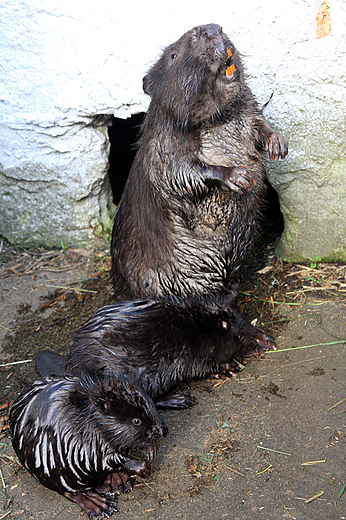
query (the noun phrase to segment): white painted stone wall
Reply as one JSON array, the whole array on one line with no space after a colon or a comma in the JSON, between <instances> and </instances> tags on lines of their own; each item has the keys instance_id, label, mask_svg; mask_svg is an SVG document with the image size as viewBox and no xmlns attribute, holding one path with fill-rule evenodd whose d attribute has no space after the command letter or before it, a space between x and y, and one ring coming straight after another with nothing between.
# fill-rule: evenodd
<instances>
[{"instance_id":1,"label":"white painted stone wall","mask_svg":"<svg viewBox=\"0 0 346 520\"><path fill-rule=\"evenodd\" d=\"M252 89L270 122L287 137L290 148L289 158L269 168L270 179L279 194L287 228L277 250L281 256L298 259L305 258L346 256L345 129L346 0L331 0L332 35L322 39L316 39L316 16L322 0L241 0L200 3L177 0L171 3L159 1L59 0L12 0L0 6L0 234L12 243L25 246L44 245L48 247L73 244L80 246L100 245L110 235L112 206L108 181L106 174L109 149L107 125L111 115L123 118L147 109L148 99L142 91L142 77L163 48L193 26L205 23L219 23L243 54Z\"/></svg>"}]
</instances>

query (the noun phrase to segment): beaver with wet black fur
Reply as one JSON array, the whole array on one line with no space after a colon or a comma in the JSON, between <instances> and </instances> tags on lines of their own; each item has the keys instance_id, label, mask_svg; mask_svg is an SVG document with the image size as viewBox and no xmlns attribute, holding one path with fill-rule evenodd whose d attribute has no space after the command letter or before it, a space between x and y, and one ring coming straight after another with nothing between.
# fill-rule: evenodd
<instances>
[{"instance_id":1,"label":"beaver with wet black fur","mask_svg":"<svg viewBox=\"0 0 346 520\"><path fill-rule=\"evenodd\" d=\"M184 408L196 403L192 397L171 392L183 383L215 373L231 376L238 370L240 361L255 353L263 355L265 349L276 348L262 330L251 326L235 311L226 311L223 299L217 302L204 297L196 297L187 301L182 300L172 301L135 300L102 307L75 333L70 349L65 361L65 373L76 376L84 371L110 376L125 373L129 379L140 380L143 388L159 407L170 408ZM38 369L40 359L39 352L36 359ZM261 345L257 343L257 338L261 339Z\"/></svg>"},{"instance_id":2,"label":"beaver with wet black fur","mask_svg":"<svg viewBox=\"0 0 346 520\"><path fill-rule=\"evenodd\" d=\"M227 310L224 298L220 296L196 296L187 298L176 298L166 297L158 301L140 299L120 302L102 307L74 334L67 357L63 357L51 351L39 351L35 358L36 366L41 376L66 374L76 376L86 371L90 374L113 376L124 374L131 380L139 380L143 389L159 408L184 408L197 403L195 399L175 392L175 388L183 383L215 373L232 376L240 369L243 359L255 354L263 356L265 351L276 346L260 328L254 327L244 320L237 310Z\"/></svg>"},{"instance_id":3,"label":"beaver with wet black fur","mask_svg":"<svg viewBox=\"0 0 346 520\"><path fill-rule=\"evenodd\" d=\"M238 273L252 246L261 218L261 210L265 195L266 172L263 165L262 152L267 151L272 160L286 157L287 147L282 136L273 130L262 114L246 82L240 54L218 24L209 24L189 30L176 42L168 46L143 80L144 91L152 98L142 129L137 153L115 216L112 238L112 275L117 299L148 298L159 299L168 294L180 297L196 294L214 293L227 295L229 306L233 305L238 292Z\"/></svg>"}]
</instances>

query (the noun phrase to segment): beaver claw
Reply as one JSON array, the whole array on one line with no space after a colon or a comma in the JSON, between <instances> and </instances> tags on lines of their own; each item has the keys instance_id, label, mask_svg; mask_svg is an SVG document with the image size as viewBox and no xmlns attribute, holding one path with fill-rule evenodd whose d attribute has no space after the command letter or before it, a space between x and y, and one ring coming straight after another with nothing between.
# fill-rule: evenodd
<instances>
[{"instance_id":1,"label":"beaver claw","mask_svg":"<svg viewBox=\"0 0 346 520\"><path fill-rule=\"evenodd\" d=\"M209 165L205 167L205 172L207 175L204 181L206 185L213 185L217 182L221 181L221 183L229 189L241 194L245 191L251 191L252 187L256 185L256 179L246 168L239 166L230 167Z\"/></svg>"},{"instance_id":2,"label":"beaver claw","mask_svg":"<svg viewBox=\"0 0 346 520\"><path fill-rule=\"evenodd\" d=\"M278 133L272 133L263 137L264 144L264 148L268 153L270 159L276 161L280 159L278 158L284 159L288 152L288 148L286 144L282 135Z\"/></svg>"},{"instance_id":3,"label":"beaver claw","mask_svg":"<svg viewBox=\"0 0 346 520\"><path fill-rule=\"evenodd\" d=\"M228 377L232 377L236 376L239 371L243 368L243 365L242 365L235 360L233 362L227 363L222 363L219 365L219 369L218 373L222 375L224 375Z\"/></svg>"},{"instance_id":4,"label":"beaver claw","mask_svg":"<svg viewBox=\"0 0 346 520\"><path fill-rule=\"evenodd\" d=\"M97 493L89 492L79 492L75 493L65 492L64 495L66 498L79 505L83 509L90 519L98 520L104 517L109 518L113 513L118 511L116 503L112 500L107 497L103 497Z\"/></svg>"},{"instance_id":5,"label":"beaver claw","mask_svg":"<svg viewBox=\"0 0 346 520\"><path fill-rule=\"evenodd\" d=\"M96 488L96 491L101 494L108 495L113 495L117 493L122 494L127 492L132 491L133 487L129 476L127 473L123 473L113 472L108 475L103 485Z\"/></svg>"},{"instance_id":6,"label":"beaver claw","mask_svg":"<svg viewBox=\"0 0 346 520\"><path fill-rule=\"evenodd\" d=\"M162 397L155 401L155 406L158 408L180 409L184 409L197 404L197 400L194 396L181 394L178 393L167 396Z\"/></svg>"},{"instance_id":7,"label":"beaver claw","mask_svg":"<svg viewBox=\"0 0 346 520\"><path fill-rule=\"evenodd\" d=\"M140 476L140 477L144 478L150 475L151 471L151 469L150 464L146 461L138 461L130 459L124 465L129 474L134 475Z\"/></svg>"},{"instance_id":8,"label":"beaver claw","mask_svg":"<svg viewBox=\"0 0 346 520\"><path fill-rule=\"evenodd\" d=\"M242 167L232 167L230 168L222 167L221 172L223 176L223 181L232 191L236 191L237 193L241 193L245 190L250 191L255 184L256 186L256 181L252 174L246 169Z\"/></svg>"}]
</instances>

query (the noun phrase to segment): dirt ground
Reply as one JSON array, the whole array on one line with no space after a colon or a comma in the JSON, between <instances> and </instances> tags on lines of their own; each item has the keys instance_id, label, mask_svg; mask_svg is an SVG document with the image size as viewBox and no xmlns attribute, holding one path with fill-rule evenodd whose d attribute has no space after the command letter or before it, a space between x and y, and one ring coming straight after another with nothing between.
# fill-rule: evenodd
<instances>
[{"instance_id":1,"label":"dirt ground","mask_svg":"<svg viewBox=\"0 0 346 520\"><path fill-rule=\"evenodd\" d=\"M161 444L151 476L147 480L136 479L133 492L119 497L117 519L122 520L223 520L277 520L281 518L304 520L346 520L346 391L345 364L346 342L346 266L334 264L307 266L283 264L277 261L269 248L256 276L245 285L240 303L241 311L273 335L279 348L277 352L268 352L263 359L251 359L235 379L214 377L191 383L191 393L198 398L198 404L188 410L162 412L170 432ZM108 278L110 259L106 251L84 251L69 249L58 251L26 251L2 246L0 269L0 331L1 353L0 378L2 391L0 398L0 519L81 520L86 518L79 508L35 481L19 464L12 450L8 422L9 406L20 390L37 378L33 358L38 350L46 348L62 353L66 352L71 334L100 306L112 302L112 293Z\"/></svg>"}]
</instances>

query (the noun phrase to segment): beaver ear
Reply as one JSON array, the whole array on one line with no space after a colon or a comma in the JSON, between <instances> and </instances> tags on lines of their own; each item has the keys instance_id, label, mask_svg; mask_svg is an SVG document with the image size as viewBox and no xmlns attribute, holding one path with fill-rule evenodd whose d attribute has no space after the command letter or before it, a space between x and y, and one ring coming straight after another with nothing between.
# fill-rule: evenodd
<instances>
[{"instance_id":1,"label":"beaver ear","mask_svg":"<svg viewBox=\"0 0 346 520\"><path fill-rule=\"evenodd\" d=\"M226 331L228 330L229 326L228 320L226 318L222 317L223 318L219 318L219 320L218 325L221 330Z\"/></svg>"},{"instance_id":2,"label":"beaver ear","mask_svg":"<svg viewBox=\"0 0 346 520\"><path fill-rule=\"evenodd\" d=\"M151 96L152 94L152 92L150 88L150 81L148 75L145 75L143 79L143 90L147 95Z\"/></svg>"},{"instance_id":3,"label":"beaver ear","mask_svg":"<svg viewBox=\"0 0 346 520\"><path fill-rule=\"evenodd\" d=\"M99 398L101 399L98 399L97 404L98 408L102 411L107 413L110 409L110 403L103 398Z\"/></svg>"}]
</instances>

